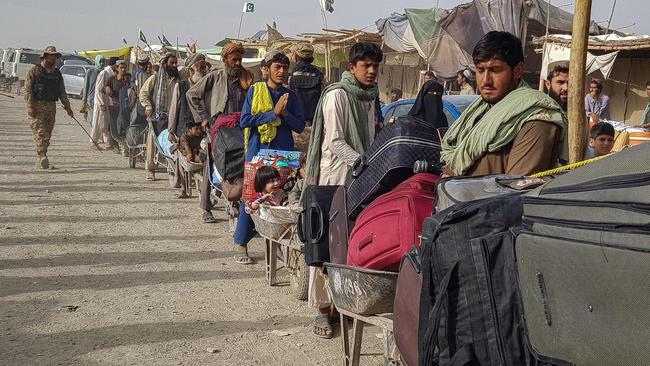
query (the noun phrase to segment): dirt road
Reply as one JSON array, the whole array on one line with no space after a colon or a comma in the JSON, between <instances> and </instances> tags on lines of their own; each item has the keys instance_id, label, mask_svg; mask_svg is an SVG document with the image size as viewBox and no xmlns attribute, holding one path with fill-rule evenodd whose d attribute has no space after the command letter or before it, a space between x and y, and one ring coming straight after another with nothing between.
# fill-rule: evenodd
<instances>
[{"instance_id":1,"label":"dirt road","mask_svg":"<svg viewBox=\"0 0 650 366\"><path fill-rule=\"evenodd\" d=\"M341 339L321 340L312 336L309 324L314 314L303 302L292 299L288 286L270 287L264 281L262 241L255 239L249 247L258 264L251 266L236 265L232 259L231 236L227 231L227 221L212 225L201 225L197 199L179 200L174 198L176 192L168 187L165 174L158 175L165 180L146 182L143 169L128 169L126 159L111 152L90 152L88 140L78 126L60 109L49 155L53 170L36 172L32 135L27 123L23 97L12 98L0 97L0 365L341 365ZM363 365L382 365L380 340L376 336L378 329L370 328L365 331L364 353L376 354L362 357ZM284 336L272 334L275 329L291 334ZM216 216L225 220L224 211L215 211Z\"/></svg>"}]
</instances>

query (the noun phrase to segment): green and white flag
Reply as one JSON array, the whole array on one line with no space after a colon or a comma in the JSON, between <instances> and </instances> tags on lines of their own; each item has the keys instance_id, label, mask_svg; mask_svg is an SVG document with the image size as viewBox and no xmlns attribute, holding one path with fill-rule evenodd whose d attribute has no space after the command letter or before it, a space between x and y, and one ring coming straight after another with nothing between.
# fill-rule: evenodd
<instances>
[{"instance_id":1,"label":"green and white flag","mask_svg":"<svg viewBox=\"0 0 650 366\"><path fill-rule=\"evenodd\" d=\"M254 9L255 7L253 3L248 3L247 1L245 4L244 2L243 12L245 13L252 12L250 13L254 12Z\"/></svg>"},{"instance_id":2,"label":"green and white flag","mask_svg":"<svg viewBox=\"0 0 650 366\"><path fill-rule=\"evenodd\" d=\"M333 13L334 9L333 6L334 0L320 0L321 6L322 9L327 11L331 13Z\"/></svg>"}]
</instances>

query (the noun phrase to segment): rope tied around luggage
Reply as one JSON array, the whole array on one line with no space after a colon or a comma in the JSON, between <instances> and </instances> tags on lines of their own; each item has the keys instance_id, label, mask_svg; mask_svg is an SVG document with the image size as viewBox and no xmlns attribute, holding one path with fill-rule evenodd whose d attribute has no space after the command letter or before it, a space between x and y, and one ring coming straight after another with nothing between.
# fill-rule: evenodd
<instances>
[{"instance_id":1,"label":"rope tied around luggage","mask_svg":"<svg viewBox=\"0 0 650 366\"><path fill-rule=\"evenodd\" d=\"M554 175L559 173L576 169L585 166L589 165L595 162L610 156L613 154L610 154L602 156L582 161L572 164L553 169L544 171L534 174L529 177L534 178L540 178L549 176Z\"/></svg>"}]
</instances>

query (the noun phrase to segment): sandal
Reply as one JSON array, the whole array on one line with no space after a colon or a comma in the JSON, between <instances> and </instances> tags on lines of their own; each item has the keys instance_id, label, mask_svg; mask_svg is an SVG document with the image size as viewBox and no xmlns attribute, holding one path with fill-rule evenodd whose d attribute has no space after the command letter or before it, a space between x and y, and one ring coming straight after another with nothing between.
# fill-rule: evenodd
<instances>
[{"instance_id":1,"label":"sandal","mask_svg":"<svg viewBox=\"0 0 650 366\"><path fill-rule=\"evenodd\" d=\"M333 331L332 326L330 322L330 317L326 314L322 314L314 317L313 328L313 333L318 337L326 339L331 339L333 336Z\"/></svg>"},{"instance_id":2,"label":"sandal","mask_svg":"<svg viewBox=\"0 0 650 366\"><path fill-rule=\"evenodd\" d=\"M253 259L249 256L247 252L238 252L234 255L234 259L238 264L247 265L253 264Z\"/></svg>"},{"instance_id":3,"label":"sandal","mask_svg":"<svg viewBox=\"0 0 650 366\"><path fill-rule=\"evenodd\" d=\"M204 211L203 214L202 219L204 224L216 223L217 221L214 217L211 211Z\"/></svg>"}]
</instances>

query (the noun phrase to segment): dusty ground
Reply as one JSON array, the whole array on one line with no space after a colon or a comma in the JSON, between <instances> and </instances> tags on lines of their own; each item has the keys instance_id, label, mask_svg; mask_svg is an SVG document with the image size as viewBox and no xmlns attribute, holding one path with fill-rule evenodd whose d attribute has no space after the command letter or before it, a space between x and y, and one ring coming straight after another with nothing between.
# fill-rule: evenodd
<instances>
[{"instance_id":1,"label":"dusty ground","mask_svg":"<svg viewBox=\"0 0 650 366\"><path fill-rule=\"evenodd\" d=\"M125 159L110 152L90 152L88 140L78 126L60 110L49 156L56 169L43 172L36 172L32 136L25 117L25 105L21 98L0 97L0 365L338 365L342 363L341 340L338 334L330 341L314 338L308 325L314 315L304 302L292 299L289 286L271 287L265 284L262 243L258 238L251 243L251 250L258 263L252 266L236 265L231 258L231 236L227 233L227 221L212 225L201 225L197 199L177 200L165 180L145 182L143 169L129 169ZM364 353L362 365L383 365L376 327L365 331ZM287 331L289 336L273 335L272 330ZM224 211L216 211L217 218L225 218ZM219 351L210 354L209 347Z\"/></svg>"}]
</instances>

